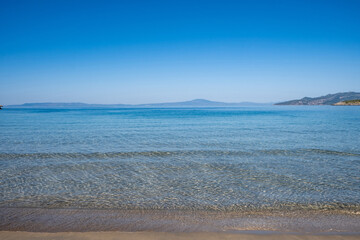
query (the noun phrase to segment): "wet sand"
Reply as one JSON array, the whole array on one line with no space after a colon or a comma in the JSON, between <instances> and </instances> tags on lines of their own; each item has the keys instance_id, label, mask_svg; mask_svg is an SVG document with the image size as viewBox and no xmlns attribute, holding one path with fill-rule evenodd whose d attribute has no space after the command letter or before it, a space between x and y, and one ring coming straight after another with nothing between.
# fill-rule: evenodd
<instances>
[{"instance_id":1,"label":"wet sand","mask_svg":"<svg viewBox=\"0 0 360 240\"><path fill-rule=\"evenodd\" d=\"M218 212L198 211L194 212L178 211L162 211L150 210L146 211L134 210L101 210L79 209L52 209L30 208L0 208L0 240L18 240L22 239L33 240L55 240L59 239L66 240L111 240L115 239L130 240L181 240L185 239L208 240L233 239L256 240L281 240L285 239L294 240L306 239L310 240L355 239L360 239L360 216L356 213L307 211L275 212L244 212L240 213L228 212Z\"/></svg>"},{"instance_id":2,"label":"wet sand","mask_svg":"<svg viewBox=\"0 0 360 240\"><path fill-rule=\"evenodd\" d=\"M311 211L265 211L257 212L251 211L247 212L187 211L131 210L102 210L80 209L52 209L30 208L0 208L0 231L49 232L47 233L66 232L106 232L110 231L119 232L146 232L193 233L197 232L238 233L242 234L251 231L262 232L283 233L288 234L292 233L301 234L324 234L328 235L345 234L356 234L360 236L360 216L357 212L325 211L327 212Z\"/></svg>"},{"instance_id":3,"label":"wet sand","mask_svg":"<svg viewBox=\"0 0 360 240\"><path fill-rule=\"evenodd\" d=\"M360 239L360 235L309 235L287 234L245 234L223 233L201 232L203 233L175 233L153 232L85 232L62 232L56 233L22 232L18 232L0 231L0 239L5 240L20 240L24 239L31 240L71 240L112 240L116 239L129 240L179 240L187 239L206 240L215 240L222 239L231 240L235 239L252 240L281 240L285 239L292 240L333 240L338 239L351 240Z\"/></svg>"}]
</instances>

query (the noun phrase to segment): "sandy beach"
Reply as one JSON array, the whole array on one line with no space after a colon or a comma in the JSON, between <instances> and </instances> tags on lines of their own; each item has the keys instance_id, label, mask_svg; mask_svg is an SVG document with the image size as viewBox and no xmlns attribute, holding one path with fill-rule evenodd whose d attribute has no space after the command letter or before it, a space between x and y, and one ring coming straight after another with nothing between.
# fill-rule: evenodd
<instances>
[{"instance_id":1,"label":"sandy beach","mask_svg":"<svg viewBox=\"0 0 360 240\"><path fill-rule=\"evenodd\" d=\"M260 214L219 213L215 212L153 211L93 210L70 209L2 208L0 212L0 239L9 240L28 239L32 240L43 239L57 239L80 240L84 239L97 240L123 239L139 240L146 239L150 240L173 239L204 239L208 240L227 239L259 239L269 240L274 239L307 239L311 240L334 239L360 239L359 227L360 223L358 214L324 213L303 212L279 213L264 212Z\"/></svg>"},{"instance_id":2,"label":"sandy beach","mask_svg":"<svg viewBox=\"0 0 360 240\"><path fill-rule=\"evenodd\" d=\"M31 240L50 239L55 240L59 239L66 240L111 240L115 239L132 240L166 240L170 239L175 240L191 239L204 240L211 240L224 239L231 240L235 239L252 240L280 240L284 239L295 240L305 239L310 240L328 240L343 239L345 240L360 239L360 235L309 235L287 234L240 234L218 233L209 232L195 233L175 233L153 232L76 232L43 233L25 232L18 232L2 231L0 234L0 238L4 240L17 240L24 239Z\"/></svg>"}]
</instances>

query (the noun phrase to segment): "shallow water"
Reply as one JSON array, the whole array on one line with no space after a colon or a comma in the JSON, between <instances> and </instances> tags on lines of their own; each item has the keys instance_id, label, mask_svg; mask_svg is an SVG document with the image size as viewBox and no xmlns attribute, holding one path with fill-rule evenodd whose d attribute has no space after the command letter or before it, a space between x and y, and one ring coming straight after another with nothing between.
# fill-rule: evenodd
<instances>
[{"instance_id":1,"label":"shallow water","mask_svg":"<svg viewBox=\"0 0 360 240\"><path fill-rule=\"evenodd\" d=\"M65 110L49 109L4 109L0 111L0 208L16 207L90 209L186 210L197 211L209 210L223 212L295 211L299 210L320 211L341 211L353 214L360 213L360 107L303 106L268 106L264 107L196 109L70 109Z\"/></svg>"},{"instance_id":2,"label":"shallow water","mask_svg":"<svg viewBox=\"0 0 360 240\"><path fill-rule=\"evenodd\" d=\"M244 233L251 231L260 234L269 234L290 232L294 233L307 234L311 233L331 235L333 234L360 235L360 223L358 215L354 215L344 214L340 212L334 213L320 213L316 210L312 211L295 211L287 212L261 211L260 213L238 212L205 211L163 210L153 210L89 209L60 209L38 208L0 208L0 231L52 232L92 232L97 231L154 232L221 232Z\"/></svg>"}]
</instances>

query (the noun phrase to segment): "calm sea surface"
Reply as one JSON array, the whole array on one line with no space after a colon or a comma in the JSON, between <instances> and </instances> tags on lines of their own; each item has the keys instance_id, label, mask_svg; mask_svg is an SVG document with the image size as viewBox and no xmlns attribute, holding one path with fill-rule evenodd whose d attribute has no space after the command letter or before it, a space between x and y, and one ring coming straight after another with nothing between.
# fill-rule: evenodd
<instances>
[{"instance_id":1,"label":"calm sea surface","mask_svg":"<svg viewBox=\"0 0 360 240\"><path fill-rule=\"evenodd\" d=\"M0 111L0 207L74 208L95 209L140 209L203 210L234 211L271 209L290 210L296 209L360 211L360 107L304 106L289 107L283 106L261 107L189 109L81 109L74 110L36 109L4 109Z\"/></svg>"}]
</instances>

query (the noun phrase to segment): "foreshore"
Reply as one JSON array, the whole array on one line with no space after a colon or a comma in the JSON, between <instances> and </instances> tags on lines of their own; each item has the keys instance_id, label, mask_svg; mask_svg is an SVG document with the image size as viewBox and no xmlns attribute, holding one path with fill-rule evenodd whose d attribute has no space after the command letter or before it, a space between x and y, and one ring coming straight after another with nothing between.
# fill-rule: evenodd
<instances>
[{"instance_id":1,"label":"foreshore","mask_svg":"<svg viewBox=\"0 0 360 240\"><path fill-rule=\"evenodd\" d=\"M116 239L129 240L181 240L189 239L204 240L217 240L222 239L231 240L235 239L250 240L281 240L285 239L292 240L336 240L340 239L351 240L360 239L360 235L317 235L281 234L277 233L271 234L245 234L208 232L186 233L177 233L155 232L59 232L55 233L33 232L22 232L0 231L0 238L3 240L20 240L24 239L29 240L59 240L57 239L66 240L112 240Z\"/></svg>"},{"instance_id":2,"label":"foreshore","mask_svg":"<svg viewBox=\"0 0 360 240\"><path fill-rule=\"evenodd\" d=\"M358 213L331 211L299 211L277 212L272 211L254 212L240 212L196 211L170 211L148 210L127 210L111 209L105 210L83 209L54 209L32 208L0 208L0 229L2 235L10 237L28 233L29 237L36 236L26 232L41 233L52 233L67 232L64 236L75 237L88 236L79 233L86 232L117 232L126 236L128 231L129 238L138 232L140 237L144 236L140 232L154 232L158 233L165 232L171 234L184 233L187 237L191 233L203 233L204 239L206 231L216 234L235 234L236 236L251 233L259 235L289 234L302 235L306 234L315 235L352 235L360 237L360 217Z\"/></svg>"}]
</instances>

